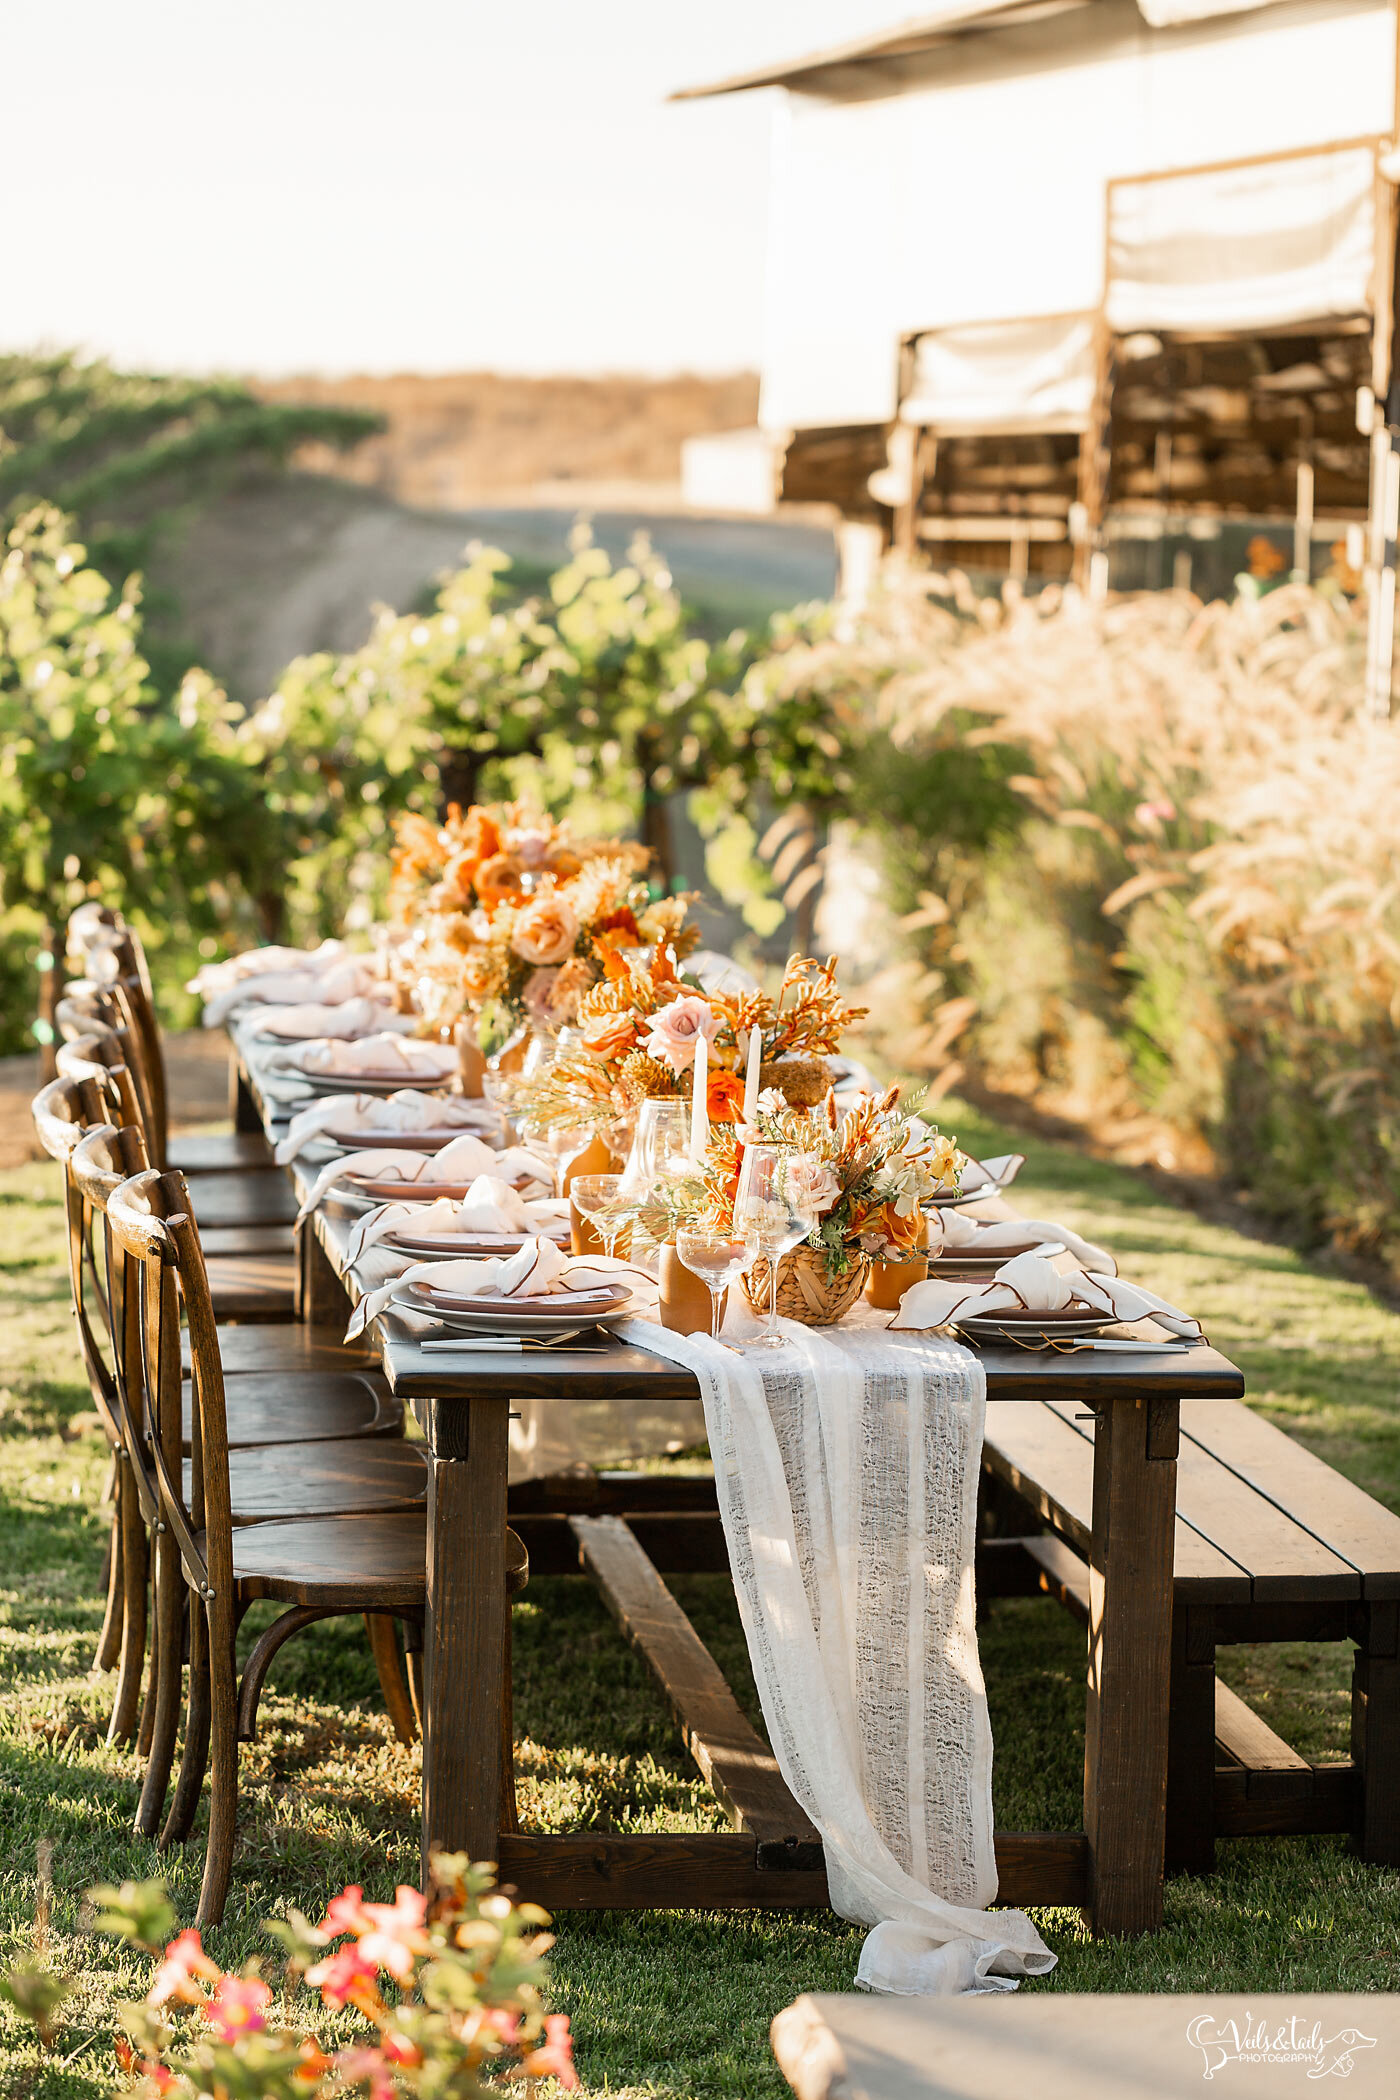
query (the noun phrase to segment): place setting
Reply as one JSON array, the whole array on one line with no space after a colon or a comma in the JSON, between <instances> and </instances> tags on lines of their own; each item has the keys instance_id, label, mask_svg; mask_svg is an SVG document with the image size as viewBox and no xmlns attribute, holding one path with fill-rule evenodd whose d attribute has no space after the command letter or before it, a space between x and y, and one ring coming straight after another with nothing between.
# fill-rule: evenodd
<instances>
[{"instance_id":1,"label":"place setting","mask_svg":"<svg viewBox=\"0 0 1400 2100\"><path fill-rule=\"evenodd\" d=\"M472 1131L463 1131L436 1152L415 1151L407 1147L358 1149L338 1154L321 1167L303 1197L299 1215L307 1218L322 1204L335 1207L344 1215L358 1215L386 1203L434 1203L445 1200L461 1204L482 1176L501 1183L514 1194L532 1198L554 1198L556 1177L553 1162L520 1144L498 1150Z\"/></svg>"},{"instance_id":2,"label":"place setting","mask_svg":"<svg viewBox=\"0 0 1400 2100\"><path fill-rule=\"evenodd\" d=\"M358 1091L348 1099L339 1094L314 1101L294 1115L275 1149L276 1163L285 1167L298 1157L321 1164L354 1151L395 1150L429 1154L441 1151L462 1134L473 1134L490 1143L500 1134L500 1119L496 1109L480 1098L400 1088L385 1096Z\"/></svg>"},{"instance_id":3,"label":"place setting","mask_svg":"<svg viewBox=\"0 0 1400 2100\"><path fill-rule=\"evenodd\" d=\"M448 1259L414 1264L363 1295L351 1316L346 1338L352 1341L380 1316L392 1316L428 1353L448 1353L465 1348L552 1348L579 1340L634 1315L655 1293L655 1281L641 1268L600 1257L573 1257L553 1240L533 1236L508 1256ZM600 1332L592 1346L606 1346Z\"/></svg>"},{"instance_id":4,"label":"place setting","mask_svg":"<svg viewBox=\"0 0 1400 2100\"><path fill-rule=\"evenodd\" d=\"M1058 1269L1042 1248L1016 1254L984 1279L932 1276L910 1286L888 1324L890 1334L936 1332L982 1345L1008 1344L1017 1348L1050 1351L1183 1352L1205 1339L1199 1322L1146 1288L1114 1274ZM1142 1323L1158 1330L1149 1337L1104 1334L1107 1329Z\"/></svg>"}]
</instances>

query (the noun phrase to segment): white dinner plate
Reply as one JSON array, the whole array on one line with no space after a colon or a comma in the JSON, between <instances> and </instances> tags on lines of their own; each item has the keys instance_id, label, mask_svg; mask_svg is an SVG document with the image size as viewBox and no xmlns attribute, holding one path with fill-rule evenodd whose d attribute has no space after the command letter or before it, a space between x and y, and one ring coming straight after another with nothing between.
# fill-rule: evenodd
<instances>
[{"instance_id":1,"label":"white dinner plate","mask_svg":"<svg viewBox=\"0 0 1400 2100\"><path fill-rule=\"evenodd\" d=\"M1004 1312L999 1314L963 1317L957 1323L959 1331L976 1340L991 1341L1033 1342L1039 1340L1070 1340L1091 1335L1118 1322L1112 1314L1036 1314Z\"/></svg>"},{"instance_id":2,"label":"white dinner plate","mask_svg":"<svg viewBox=\"0 0 1400 2100\"><path fill-rule=\"evenodd\" d=\"M504 1234L486 1238L462 1234L415 1234L410 1228L400 1228L385 1234L382 1243L399 1251L425 1257L475 1257L506 1256L516 1252L526 1243L526 1234ZM542 1225L534 1236L550 1238L563 1247L570 1240L567 1221L558 1221L558 1229Z\"/></svg>"}]
</instances>

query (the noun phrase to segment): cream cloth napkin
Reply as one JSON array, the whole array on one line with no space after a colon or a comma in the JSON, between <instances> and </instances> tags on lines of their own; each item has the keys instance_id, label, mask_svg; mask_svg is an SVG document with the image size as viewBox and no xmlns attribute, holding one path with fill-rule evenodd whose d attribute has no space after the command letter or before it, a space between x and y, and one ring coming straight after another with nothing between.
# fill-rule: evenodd
<instances>
[{"instance_id":1,"label":"cream cloth napkin","mask_svg":"<svg viewBox=\"0 0 1400 2100\"><path fill-rule=\"evenodd\" d=\"M978 1161L964 1154L960 1185L961 1199L968 1200L977 1195L998 1193L1012 1184L1025 1162L1025 1155L1013 1153L1008 1155L999 1155L985 1161Z\"/></svg>"},{"instance_id":2,"label":"cream cloth napkin","mask_svg":"<svg viewBox=\"0 0 1400 2100\"><path fill-rule=\"evenodd\" d=\"M208 998L203 1015L203 1025L208 1028L221 1026L230 1014L250 1005L295 1006L313 1001L329 1007L369 996L379 981L367 964L356 958L344 958L323 971L300 969L271 971L244 976Z\"/></svg>"},{"instance_id":3,"label":"cream cloth napkin","mask_svg":"<svg viewBox=\"0 0 1400 2100\"><path fill-rule=\"evenodd\" d=\"M1049 1313L1062 1312L1074 1298L1124 1323L1149 1318L1178 1336L1199 1339L1202 1331L1198 1322L1143 1287L1114 1276L1077 1272L1062 1276L1048 1260L1032 1252L1014 1258L985 1282L976 1283L930 1278L906 1290L890 1328L895 1330L932 1329L1012 1309Z\"/></svg>"},{"instance_id":4,"label":"cream cloth napkin","mask_svg":"<svg viewBox=\"0 0 1400 2100\"><path fill-rule=\"evenodd\" d=\"M270 945L249 950L220 962L203 965L186 985L188 991L209 998L246 978L277 972L298 971L319 973L337 965L346 954L344 943L338 940L327 940L314 950L302 950L282 945Z\"/></svg>"},{"instance_id":5,"label":"cream cloth napkin","mask_svg":"<svg viewBox=\"0 0 1400 2100\"><path fill-rule=\"evenodd\" d=\"M693 1371L700 1385L731 1572L769 1737L785 1781L822 1835L832 1906L841 1916L869 1926L855 1981L872 1990L920 1995L1005 1990L1056 1961L1023 1911L987 1909L997 1896L991 1791L992 1738L977 1646L973 1566L986 1376L974 1353L941 1337L895 1339L857 1317L820 1331L780 1322L786 1349L740 1356L703 1335L683 1336L631 1319L619 1335Z\"/></svg>"},{"instance_id":6,"label":"cream cloth napkin","mask_svg":"<svg viewBox=\"0 0 1400 2100\"><path fill-rule=\"evenodd\" d=\"M266 1036L289 1037L311 1040L351 1042L373 1036L408 1034L418 1025L414 1016L399 1015L393 1008L376 999L358 995L341 1003L313 1003L260 1006L240 1012L238 1019L245 1040Z\"/></svg>"},{"instance_id":7,"label":"cream cloth napkin","mask_svg":"<svg viewBox=\"0 0 1400 2100\"><path fill-rule=\"evenodd\" d=\"M291 1073L314 1081L318 1077L352 1078L365 1073L402 1075L405 1082L425 1086L445 1085L457 1074L458 1054L455 1047L383 1032L352 1041L326 1038L273 1051L262 1061L265 1071Z\"/></svg>"},{"instance_id":8,"label":"cream cloth napkin","mask_svg":"<svg viewBox=\"0 0 1400 2100\"><path fill-rule=\"evenodd\" d=\"M488 1295L494 1298L547 1299L564 1314L574 1305L588 1302L603 1284L621 1281L654 1291L654 1280L625 1262L599 1257L571 1257L551 1241L536 1237L508 1257L458 1258L412 1264L395 1280L367 1293L354 1309L344 1339L355 1339L407 1285L420 1281L431 1282L442 1292L461 1297Z\"/></svg>"},{"instance_id":9,"label":"cream cloth napkin","mask_svg":"<svg viewBox=\"0 0 1400 2100\"><path fill-rule=\"evenodd\" d=\"M1002 1249L1021 1246L1029 1240L1041 1243L1059 1241L1083 1267L1098 1273L1116 1274L1117 1265L1111 1254L1082 1238L1069 1228L1052 1222L1018 1218L998 1223L982 1223L950 1207L936 1207L928 1217L928 1252L932 1259L941 1254L994 1255Z\"/></svg>"},{"instance_id":10,"label":"cream cloth napkin","mask_svg":"<svg viewBox=\"0 0 1400 2100\"><path fill-rule=\"evenodd\" d=\"M436 1096L413 1090L401 1090L386 1096L364 1094L348 1097L333 1094L314 1101L292 1118L286 1134L274 1150L277 1164L286 1166L320 1135L384 1133L453 1129L493 1133L500 1128L500 1112L481 1100L458 1096Z\"/></svg>"},{"instance_id":11,"label":"cream cloth napkin","mask_svg":"<svg viewBox=\"0 0 1400 2100\"><path fill-rule=\"evenodd\" d=\"M300 1207L298 1223L306 1218L334 1185L352 1174L383 1181L399 1181L431 1197L434 1184L471 1182L483 1175L496 1177L512 1186L539 1195L552 1195L555 1183L552 1164L519 1146L498 1153L473 1134L465 1133L436 1154L428 1155L403 1149L362 1149L331 1160L319 1173Z\"/></svg>"},{"instance_id":12,"label":"cream cloth napkin","mask_svg":"<svg viewBox=\"0 0 1400 2100\"><path fill-rule=\"evenodd\" d=\"M509 1239L524 1235L558 1239L561 1231L568 1238L569 1200L550 1197L528 1201L507 1181L494 1174L481 1174L472 1182L464 1199L440 1198L430 1204L390 1202L356 1222L347 1245L345 1259L351 1266L365 1249L401 1226L411 1224L416 1234L464 1235L477 1239Z\"/></svg>"}]
</instances>

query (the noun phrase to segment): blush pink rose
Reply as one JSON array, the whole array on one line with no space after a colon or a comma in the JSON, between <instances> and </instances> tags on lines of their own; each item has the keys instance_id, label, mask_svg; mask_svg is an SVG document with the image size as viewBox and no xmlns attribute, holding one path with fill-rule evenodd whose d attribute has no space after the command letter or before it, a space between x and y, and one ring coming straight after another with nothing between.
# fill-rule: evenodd
<instances>
[{"instance_id":1,"label":"blush pink rose","mask_svg":"<svg viewBox=\"0 0 1400 2100\"><path fill-rule=\"evenodd\" d=\"M696 995L683 995L649 1018L644 1046L648 1055L667 1064L678 1075L694 1064L697 1040L703 1035L707 1041L713 1041L719 1029L719 1018L705 999Z\"/></svg>"},{"instance_id":2,"label":"blush pink rose","mask_svg":"<svg viewBox=\"0 0 1400 2100\"><path fill-rule=\"evenodd\" d=\"M818 1218L824 1216L836 1203L841 1193L839 1181L831 1168L816 1159L799 1156L787 1162L785 1185L793 1200L812 1209Z\"/></svg>"}]
</instances>

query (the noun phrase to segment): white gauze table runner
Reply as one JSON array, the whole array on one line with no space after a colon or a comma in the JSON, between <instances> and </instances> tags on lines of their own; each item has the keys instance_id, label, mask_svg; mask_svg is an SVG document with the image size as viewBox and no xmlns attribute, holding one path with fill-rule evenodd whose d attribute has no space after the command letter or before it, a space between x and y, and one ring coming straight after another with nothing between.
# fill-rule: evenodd
<instances>
[{"instance_id":1,"label":"white gauze table runner","mask_svg":"<svg viewBox=\"0 0 1400 2100\"><path fill-rule=\"evenodd\" d=\"M985 1910L997 1893L991 1796L991 1734L975 1634L973 1561L986 1377L974 1353L938 1336L889 1337L882 1317L859 1312L830 1331L781 1322L788 1349L740 1356L702 1336L682 1337L645 1321L625 1323L623 1337L693 1371L700 1383L722 1518L742 1621L772 1747L787 1784L823 1837L832 1905L841 1916L871 1926L855 1981L870 1990L926 1995L1004 1989L1052 1967L1055 1959L1023 1912Z\"/></svg>"}]
</instances>

